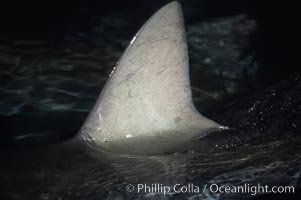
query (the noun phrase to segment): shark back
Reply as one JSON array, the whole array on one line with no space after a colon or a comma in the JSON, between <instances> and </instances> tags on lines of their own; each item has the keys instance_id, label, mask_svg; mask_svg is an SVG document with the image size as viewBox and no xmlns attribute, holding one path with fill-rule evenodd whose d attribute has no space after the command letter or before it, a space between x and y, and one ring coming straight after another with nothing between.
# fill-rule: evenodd
<instances>
[{"instance_id":1,"label":"shark back","mask_svg":"<svg viewBox=\"0 0 301 200\"><path fill-rule=\"evenodd\" d=\"M189 74L189 68L186 37L184 23L180 4L177 2L172 2L162 8L156 13L145 23L132 40L111 74L109 79L106 84L82 128L80 132L84 139L94 143L101 148L120 153L156 154L157 153L172 152L193 138L205 136L208 133L219 129L220 125L203 116L197 111L192 102Z\"/></svg>"}]
</instances>

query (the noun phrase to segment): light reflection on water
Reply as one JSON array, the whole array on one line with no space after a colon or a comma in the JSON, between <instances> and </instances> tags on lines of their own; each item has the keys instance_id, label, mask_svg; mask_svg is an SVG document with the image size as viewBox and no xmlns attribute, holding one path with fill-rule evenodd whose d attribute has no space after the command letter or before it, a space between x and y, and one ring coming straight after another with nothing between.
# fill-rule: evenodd
<instances>
[{"instance_id":1,"label":"light reflection on water","mask_svg":"<svg viewBox=\"0 0 301 200\"><path fill-rule=\"evenodd\" d=\"M181 154L171 155L143 156L113 154L96 150L73 141L61 144L15 150L11 152L6 163L2 167L1 179L6 181L5 190L10 197L16 191L18 195L16 199L62 199L120 199L163 198L161 197L180 199L189 196L193 198L210 199L231 199L239 197L251 198L251 195L223 194L214 193L207 190L199 194L191 193L179 194L171 193L165 196L161 194L152 194L136 191L128 193L125 189L128 184L146 184L150 185L157 183L171 187L176 184L187 185L191 183L203 188L205 184L231 185L241 185L245 184L254 185L258 184L271 186L278 185L290 185L299 187L301 161L300 156L300 146L295 143L293 138L287 138L280 141L266 142L256 145L245 144L239 147L220 150L216 149L206 153Z\"/></svg>"}]
</instances>

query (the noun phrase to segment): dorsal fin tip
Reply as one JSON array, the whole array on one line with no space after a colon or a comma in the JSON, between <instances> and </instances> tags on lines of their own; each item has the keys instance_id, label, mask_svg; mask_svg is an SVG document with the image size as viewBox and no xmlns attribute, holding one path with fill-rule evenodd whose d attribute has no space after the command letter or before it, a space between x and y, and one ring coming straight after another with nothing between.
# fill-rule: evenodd
<instances>
[{"instance_id":1,"label":"dorsal fin tip","mask_svg":"<svg viewBox=\"0 0 301 200\"><path fill-rule=\"evenodd\" d=\"M213 130L219 130L220 125L202 116L195 108L192 102L189 75L189 68L186 37L181 7L177 0L168 4L155 13L141 28L124 53L114 71L114 75L110 77L100 95L82 128L80 132L84 137L88 138L102 148L121 153L156 153L170 151L185 142L197 136L202 136Z\"/></svg>"}]
</instances>

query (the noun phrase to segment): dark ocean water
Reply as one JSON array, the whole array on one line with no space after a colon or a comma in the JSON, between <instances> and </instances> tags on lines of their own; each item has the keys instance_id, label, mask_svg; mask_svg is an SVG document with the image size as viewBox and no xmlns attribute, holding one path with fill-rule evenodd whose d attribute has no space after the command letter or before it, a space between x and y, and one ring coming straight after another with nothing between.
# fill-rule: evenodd
<instances>
[{"instance_id":1,"label":"dark ocean water","mask_svg":"<svg viewBox=\"0 0 301 200\"><path fill-rule=\"evenodd\" d=\"M142 156L111 154L90 148L71 139L76 134L94 103L108 76L134 34L153 11L160 7L160 3L148 2L149 9L143 13L143 6L139 4L139 12L133 12L130 8L105 11L100 15L93 14L74 25L59 29L63 23L46 27L57 27L57 31L46 29L33 24L34 30L23 30L18 34L16 27L1 32L0 45L0 112L2 145L0 175L0 199L121 199L231 199L272 198L272 196L227 193L223 194L203 189L206 184L214 184L232 186L244 185L295 186L295 192L300 189L301 145L300 135L301 119L301 76L293 68L293 58L294 49L278 40L270 40L279 43L278 49L274 49L273 43L265 40L268 34L261 29L264 18L260 18L247 10L226 9L219 8L220 14L216 11L209 12L214 6L192 0L192 3L184 3L184 11L189 49L191 82L194 102L198 110L210 118L232 129L210 136L193 144L200 151L190 150L172 155ZM169 195L132 192L126 192L126 186L132 183L135 187L140 183L152 184L159 183L169 187L177 183L186 186L192 183L202 189L200 193L170 193ZM44 33L36 33L37 30L48 30ZM285 198L296 198L289 193ZM207 14L201 14L205 9L208 5Z\"/></svg>"}]
</instances>

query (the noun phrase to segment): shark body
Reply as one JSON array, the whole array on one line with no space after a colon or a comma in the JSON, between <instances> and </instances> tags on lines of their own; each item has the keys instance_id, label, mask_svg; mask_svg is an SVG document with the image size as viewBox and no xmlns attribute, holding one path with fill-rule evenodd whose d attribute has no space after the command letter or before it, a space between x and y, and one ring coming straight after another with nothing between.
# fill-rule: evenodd
<instances>
[{"instance_id":1,"label":"shark body","mask_svg":"<svg viewBox=\"0 0 301 200\"><path fill-rule=\"evenodd\" d=\"M121 153L148 154L157 154L169 152L173 152L195 138L199 138L204 136L211 132L221 130L222 126L200 114L196 109L192 101L189 74L189 67L186 37L183 17L181 7L178 2L173 2L168 4L155 13L141 28L132 40L114 69L111 75L83 126L79 134L86 140L105 150Z\"/></svg>"}]
</instances>

